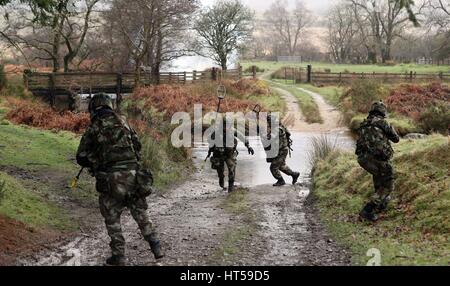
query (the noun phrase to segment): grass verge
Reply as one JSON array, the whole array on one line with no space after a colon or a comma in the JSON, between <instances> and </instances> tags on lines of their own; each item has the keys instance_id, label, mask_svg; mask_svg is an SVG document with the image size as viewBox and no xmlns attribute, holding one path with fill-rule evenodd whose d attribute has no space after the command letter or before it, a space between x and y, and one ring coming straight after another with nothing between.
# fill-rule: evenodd
<instances>
[{"instance_id":1,"label":"grass verge","mask_svg":"<svg viewBox=\"0 0 450 286\"><path fill-rule=\"evenodd\" d=\"M70 231L75 229L77 225L69 216L66 211L55 204L47 201L40 196L27 190L20 181L0 171L0 182L4 182L4 187L2 191L2 197L0 201L0 214L9 218L20 221L30 226L49 228L65 231Z\"/></svg>"},{"instance_id":2,"label":"grass verge","mask_svg":"<svg viewBox=\"0 0 450 286\"><path fill-rule=\"evenodd\" d=\"M450 265L450 178L448 172L450 165L450 156L448 138L438 135L433 135L426 139L415 141L404 141L395 147L396 153L393 163L398 175L396 182L396 190L392 195L393 201L385 216L375 225L358 222L357 215L368 198L373 191L372 179L358 164L353 154L334 152L316 165L314 180L315 189L314 196L322 218L330 232L342 243L348 246L353 251L353 263L359 265L365 265L369 259L366 255L369 249L375 248L381 250L382 260L382 265Z\"/></svg>"},{"instance_id":3,"label":"grass verge","mask_svg":"<svg viewBox=\"0 0 450 286\"><path fill-rule=\"evenodd\" d=\"M305 89L319 94L323 96L326 101L330 104L334 106L338 106L339 104L341 95L344 93L345 89L344 87L336 86L331 86L317 87L313 85L309 84L299 84L296 86L298 86Z\"/></svg>"},{"instance_id":4,"label":"grass verge","mask_svg":"<svg viewBox=\"0 0 450 286\"><path fill-rule=\"evenodd\" d=\"M298 101L299 106L306 121L311 124L314 123L323 123L323 120L320 114L319 108L313 98L308 94L298 89L294 86L290 86L282 84L281 85L279 81L275 80L271 84L275 87L282 89L290 93L296 97Z\"/></svg>"}]
</instances>

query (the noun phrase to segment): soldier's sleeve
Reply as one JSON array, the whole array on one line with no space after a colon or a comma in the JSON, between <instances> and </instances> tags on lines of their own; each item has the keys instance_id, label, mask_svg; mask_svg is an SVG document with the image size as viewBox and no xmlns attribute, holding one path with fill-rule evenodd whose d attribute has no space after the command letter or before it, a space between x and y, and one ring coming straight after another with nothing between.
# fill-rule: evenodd
<instances>
[{"instance_id":1,"label":"soldier's sleeve","mask_svg":"<svg viewBox=\"0 0 450 286\"><path fill-rule=\"evenodd\" d=\"M92 126L90 126L86 131L81 140L78 149L76 157L77 161L77 163L81 166L86 168L90 168L93 167L93 163L90 158L91 158L94 146L94 132Z\"/></svg>"},{"instance_id":2,"label":"soldier's sleeve","mask_svg":"<svg viewBox=\"0 0 450 286\"><path fill-rule=\"evenodd\" d=\"M248 140L246 136L245 136L240 132L238 130L234 129L234 136L240 140L240 141L244 143L246 147L249 147L250 145Z\"/></svg>"},{"instance_id":3,"label":"soldier's sleeve","mask_svg":"<svg viewBox=\"0 0 450 286\"><path fill-rule=\"evenodd\" d=\"M400 142L400 138L394 127L387 122L388 121L383 120L382 123L382 128L389 140L395 143L399 143Z\"/></svg>"}]
</instances>

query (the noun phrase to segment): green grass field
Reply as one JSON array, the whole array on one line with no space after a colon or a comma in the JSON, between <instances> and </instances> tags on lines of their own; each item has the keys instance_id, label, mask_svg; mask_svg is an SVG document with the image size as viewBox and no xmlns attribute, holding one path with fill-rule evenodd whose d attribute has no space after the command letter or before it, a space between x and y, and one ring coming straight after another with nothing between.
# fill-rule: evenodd
<instances>
[{"instance_id":1,"label":"green grass field","mask_svg":"<svg viewBox=\"0 0 450 286\"><path fill-rule=\"evenodd\" d=\"M395 147L396 154L393 161L397 174L396 189L392 196L393 200L384 218L374 225L358 221L358 213L366 202L373 191L372 178L358 165L355 154L336 152L317 164L314 179L315 190L314 195L323 220L330 231L340 242L348 246L353 251L353 263L359 265L365 265L370 258L365 255L369 249L375 248L381 251L382 265L450 265L450 178L448 172L450 165L450 156L448 138L438 135L433 135L427 139L415 141L403 141Z\"/></svg>"},{"instance_id":2,"label":"green grass field","mask_svg":"<svg viewBox=\"0 0 450 286\"><path fill-rule=\"evenodd\" d=\"M266 71L275 71L285 66L296 67L305 67L310 64L313 66L313 70L322 71L329 69L333 72L350 72L363 73L361 72L370 73L374 72L381 73L387 72L390 73L404 73L412 71L419 73L440 73L438 72L450 73L450 66L423 65L411 64L398 64L394 66L372 65L358 65L342 64L322 63L318 62L306 63L271 62L269 61L245 61L240 63L244 69L254 65Z\"/></svg>"}]
</instances>

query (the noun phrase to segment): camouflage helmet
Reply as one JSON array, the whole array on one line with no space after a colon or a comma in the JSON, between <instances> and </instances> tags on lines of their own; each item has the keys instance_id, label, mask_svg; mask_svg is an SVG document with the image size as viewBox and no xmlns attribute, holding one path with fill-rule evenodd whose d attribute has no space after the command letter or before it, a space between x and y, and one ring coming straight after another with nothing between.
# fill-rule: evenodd
<instances>
[{"instance_id":1,"label":"camouflage helmet","mask_svg":"<svg viewBox=\"0 0 450 286\"><path fill-rule=\"evenodd\" d=\"M89 103L89 112L92 113L96 111L99 107L104 107L108 108L112 110L113 108L113 103L111 97L105 93L98 93L93 96Z\"/></svg>"},{"instance_id":2,"label":"camouflage helmet","mask_svg":"<svg viewBox=\"0 0 450 286\"><path fill-rule=\"evenodd\" d=\"M384 101L374 102L369 113L371 114L375 114L374 113L382 115L382 116L386 117L388 112L387 110L387 106L382 102Z\"/></svg>"}]
</instances>

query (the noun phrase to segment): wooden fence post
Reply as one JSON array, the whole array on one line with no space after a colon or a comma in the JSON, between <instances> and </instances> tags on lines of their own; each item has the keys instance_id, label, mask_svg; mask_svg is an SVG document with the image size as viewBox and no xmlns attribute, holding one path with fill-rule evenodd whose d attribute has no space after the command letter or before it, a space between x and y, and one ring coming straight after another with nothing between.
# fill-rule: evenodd
<instances>
[{"instance_id":1,"label":"wooden fence post","mask_svg":"<svg viewBox=\"0 0 450 286\"><path fill-rule=\"evenodd\" d=\"M50 102L52 107L56 106L55 105L55 100L56 102L55 96L56 98L55 91L55 75L56 74L52 73L49 75L49 79L50 97Z\"/></svg>"},{"instance_id":2,"label":"wooden fence post","mask_svg":"<svg viewBox=\"0 0 450 286\"><path fill-rule=\"evenodd\" d=\"M242 66L239 64L238 69L238 80L240 80L242 78L243 70Z\"/></svg>"},{"instance_id":3,"label":"wooden fence post","mask_svg":"<svg viewBox=\"0 0 450 286\"><path fill-rule=\"evenodd\" d=\"M25 70L23 75L24 85L27 90L29 89L29 79L28 74L32 73L28 70Z\"/></svg>"},{"instance_id":4,"label":"wooden fence post","mask_svg":"<svg viewBox=\"0 0 450 286\"><path fill-rule=\"evenodd\" d=\"M307 83L312 83L312 65L308 65L307 68Z\"/></svg>"},{"instance_id":5,"label":"wooden fence post","mask_svg":"<svg viewBox=\"0 0 450 286\"><path fill-rule=\"evenodd\" d=\"M439 77L442 82L443 79L443 74L442 70L439 74Z\"/></svg>"},{"instance_id":6,"label":"wooden fence post","mask_svg":"<svg viewBox=\"0 0 450 286\"><path fill-rule=\"evenodd\" d=\"M195 83L197 75L197 71L195 69L193 72L193 83Z\"/></svg>"},{"instance_id":7,"label":"wooden fence post","mask_svg":"<svg viewBox=\"0 0 450 286\"><path fill-rule=\"evenodd\" d=\"M256 66L252 66L252 75L253 79L256 79L256 73L257 69Z\"/></svg>"},{"instance_id":8,"label":"wooden fence post","mask_svg":"<svg viewBox=\"0 0 450 286\"><path fill-rule=\"evenodd\" d=\"M213 81L217 81L217 70L214 66L211 70L211 80Z\"/></svg>"},{"instance_id":9,"label":"wooden fence post","mask_svg":"<svg viewBox=\"0 0 450 286\"><path fill-rule=\"evenodd\" d=\"M185 70L184 75L184 84L188 83L187 82L187 74Z\"/></svg>"},{"instance_id":10,"label":"wooden fence post","mask_svg":"<svg viewBox=\"0 0 450 286\"><path fill-rule=\"evenodd\" d=\"M123 79L123 75L120 73L117 74L116 83L116 103L117 106L118 108L122 101L122 91Z\"/></svg>"},{"instance_id":11,"label":"wooden fence post","mask_svg":"<svg viewBox=\"0 0 450 286\"><path fill-rule=\"evenodd\" d=\"M285 84L287 84L287 67L284 68L285 72Z\"/></svg>"}]
</instances>

